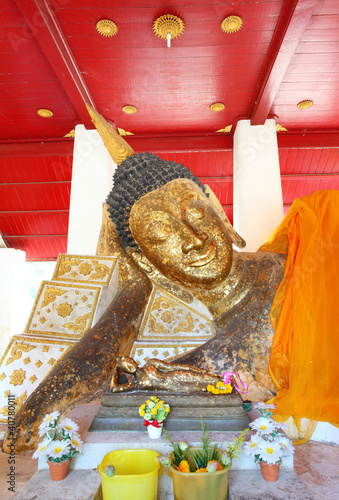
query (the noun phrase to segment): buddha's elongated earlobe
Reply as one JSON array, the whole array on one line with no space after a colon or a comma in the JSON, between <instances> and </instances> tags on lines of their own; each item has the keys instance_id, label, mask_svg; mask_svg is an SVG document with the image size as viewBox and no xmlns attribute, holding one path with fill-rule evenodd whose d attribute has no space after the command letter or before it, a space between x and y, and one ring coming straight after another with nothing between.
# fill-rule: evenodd
<instances>
[{"instance_id":1,"label":"buddha's elongated earlobe","mask_svg":"<svg viewBox=\"0 0 339 500\"><path fill-rule=\"evenodd\" d=\"M213 205L217 213L227 228L230 237L233 243L239 248L244 248L246 245L246 241L239 235L231 224L224 211L219 201L209 186L206 183L204 186L205 194L209 193L209 199Z\"/></svg>"}]
</instances>

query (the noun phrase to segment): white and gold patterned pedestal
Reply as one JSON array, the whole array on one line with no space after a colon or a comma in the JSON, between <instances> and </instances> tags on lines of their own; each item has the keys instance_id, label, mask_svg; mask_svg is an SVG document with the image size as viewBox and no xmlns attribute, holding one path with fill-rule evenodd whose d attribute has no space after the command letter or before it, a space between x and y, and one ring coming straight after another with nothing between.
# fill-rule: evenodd
<instances>
[{"instance_id":1,"label":"white and gold patterned pedestal","mask_svg":"<svg viewBox=\"0 0 339 500\"><path fill-rule=\"evenodd\" d=\"M117 259L112 257L104 257L69 255L61 254L58 259L52 280L42 282L24 333L13 337L0 361L0 422L7 422L8 395L15 396L16 412L26 399L63 357L99 319L113 298L117 290L118 282L118 270Z\"/></svg>"},{"instance_id":2,"label":"white and gold patterned pedestal","mask_svg":"<svg viewBox=\"0 0 339 500\"><path fill-rule=\"evenodd\" d=\"M15 396L16 410L19 410L23 403L32 392L37 388L39 384L53 368L75 344L77 341L65 339L37 338L21 335L14 335L0 361L0 378L1 382L0 403L0 422L7 422L8 395Z\"/></svg>"}]
</instances>

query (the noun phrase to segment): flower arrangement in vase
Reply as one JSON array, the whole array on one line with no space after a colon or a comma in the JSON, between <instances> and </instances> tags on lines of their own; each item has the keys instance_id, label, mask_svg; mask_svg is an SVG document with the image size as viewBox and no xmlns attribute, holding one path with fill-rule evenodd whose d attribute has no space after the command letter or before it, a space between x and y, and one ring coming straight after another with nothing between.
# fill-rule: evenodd
<instances>
[{"instance_id":1,"label":"flower arrangement in vase","mask_svg":"<svg viewBox=\"0 0 339 500\"><path fill-rule=\"evenodd\" d=\"M227 496L227 487L228 471L231 467L233 459L239 456L244 436L248 429L244 430L239 437L235 438L233 443L229 443L226 451L219 448L217 444L211 445L207 435L206 429L201 417L201 423L203 434L200 447L192 447L182 440L175 444L172 440L165 429L164 431L165 435L173 450L169 457L159 455L158 459L166 469L166 473L173 478L174 497L179 500L185 499L194 500L206 500L206 498L212 498L215 500L226 500Z\"/></svg>"},{"instance_id":2,"label":"flower arrangement in vase","mask_svg":"<svg viewBox=\"0 0 339 500\"><path fill-rule=\"evenodd\" d=\"M245 434L249 429L244 430L239 437L234 439L232 444L229 443L226 451L219 449L217 444L211 445L207 435L205 426L201 417L201 424L203 435L201 439L201 447L197 448L191 448L184 440L174 444L166 430L164 430L165 435L173 450L170 457L159 457L159 459L165 467L171 466L180 472L191 473L211 473L230 468L233 459L238 457Z\"/></svg>"},{"instance_id":3,"label":"flower arrangement in vase","mask_svg":"<svg viewBox=\"0 0 339 500\"><path fill-rule=\"evenodd\" d=\"M71 459L80 453L83 443L78 433L78 425L71 420L67 418L60 420L60 416L59 412L55 411L50 414L46 415L39 427L39 437L43 437L32 457L35 459L43 456L47 456L47 461L49 466L52 480L57 481L65 479Z\"/></svg>"},{"instance_id":4,"label":"flower arrangement in vase","mask_svg":"<svg viewBox=\"0 0 339 500\"><path fill-rule=\"evenodd\" d=\"M250 428L257 431L244 446L244 452L254 458L255 463L259 462L263 476L266 481L273 482L278 481L280 465L283 457L294 453L294 448L292 443L287 436L281 433L278 429L282 429L286 426L272 419L272 411L276 406L273 404L258 403L257 408L262 415L250 424Z\"/></svg>"},{"instance_id":5,"label":"flower arrangement in vase","mask_svg":"<svg viewBox=\"0 0 339 500\"><path fill-rule=\"evenodd\" d=\"M140 406L139 411L139 415L144 418L144 424L147 428L148 432L150 438L155 439L159 438L161 435L164 421L168 415L170 411L170 406L163 401L160 401L156 396L151 396L146 402Z\"/></svg>"}]
</instances>

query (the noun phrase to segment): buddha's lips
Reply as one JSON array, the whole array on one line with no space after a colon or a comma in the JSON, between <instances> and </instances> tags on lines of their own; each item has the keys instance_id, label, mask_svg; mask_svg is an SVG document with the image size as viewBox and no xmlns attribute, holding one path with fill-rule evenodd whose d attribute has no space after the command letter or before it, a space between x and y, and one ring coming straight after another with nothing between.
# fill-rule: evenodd
<instances>
[{"instance_id":1,"label":"buddha's lips","mask_svg":"<svg viewBox=\"0 0 339 500\"><path fill-rule=\"evenodd\" d=\"M205 265L212 261L215 257L217 252L216 246L214 243L210 243L206 251L203 255L199 255L198 257L193 260L189 262L188 266L191 267L200 267Z\"/></svg>"}]
</instances>

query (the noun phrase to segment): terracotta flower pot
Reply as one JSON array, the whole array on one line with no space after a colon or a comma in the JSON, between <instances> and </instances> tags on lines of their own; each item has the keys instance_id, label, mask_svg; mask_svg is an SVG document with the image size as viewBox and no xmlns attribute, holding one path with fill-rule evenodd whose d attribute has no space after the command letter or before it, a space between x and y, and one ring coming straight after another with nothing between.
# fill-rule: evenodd
<instances>
[{"instance_id":1,"label":"terracotta flower pot","mask_svg":"<svg viewBox=\"0 0 339 500\"><path fill-rule=\"evenodd\" d=\"M69 468L70 461L71 460L58 463L47 460L48 466L49 464L50 473L52 481L59 481L63 480L66 476Z\"/></svg>"},{"instance_id":2,"label":"terracotta flower pot","mask_svg":"<svg viewBox=\"0 0 339 500\"><path fill-rule=\"evenodd\" d=\"M275 482L278 480L279 474L280 463L274 464L270 464L263 462L259 461L260 465L262 474L265 481L270 482Z\"/></svg>"}]
</instances>

